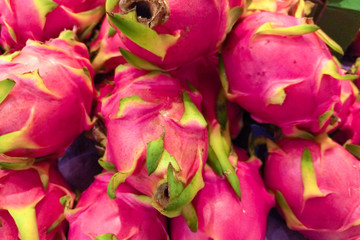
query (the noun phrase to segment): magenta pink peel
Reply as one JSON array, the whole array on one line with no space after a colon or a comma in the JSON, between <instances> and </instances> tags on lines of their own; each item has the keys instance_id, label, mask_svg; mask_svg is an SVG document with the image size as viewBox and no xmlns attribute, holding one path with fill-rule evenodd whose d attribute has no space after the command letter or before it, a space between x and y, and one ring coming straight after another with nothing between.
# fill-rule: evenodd
<instances>
[{"instance_id":1,"label":"magenta pink peel","mask_svg":"<svg viewBox=\"0 0 360 240\"><path fill-rule=\"evenodd\" d=\"M358 224L360 217L359 211L360 207L360 191L359 193L360 182L359 161L344 148L336 143L326 136L320 135L313 140L309 140L297 138L285 138L279 141L277 146L273 145L269 150L269 156L266 162L265 169L265 183L269 189L276 195L277 205L280 211L283 215L289 228L300 232L310 239L323 240L347 240L360 238L360 228Z\"/></svg>"},{"instance_id":2,"label":"magenta pink peel","mask_svg":"<svg viewBox=\"0 0 360 240\"><path fill-rule=\"evenodd\" d=\"M14 162L22 158L26 159L46 156L52 154L57 155L62 154L75 138L85 130L89 130L92 124L89 116L94 95L92 78L94 73L89 61L88 53L85 45L75 40L72 31L65 31L57 38L44 43L29 40L23 50L9 55L0 56L0 84L8 90L2 93L0 104L0 153L6 158L14 157Z\"/></svg>"}]
</instances>

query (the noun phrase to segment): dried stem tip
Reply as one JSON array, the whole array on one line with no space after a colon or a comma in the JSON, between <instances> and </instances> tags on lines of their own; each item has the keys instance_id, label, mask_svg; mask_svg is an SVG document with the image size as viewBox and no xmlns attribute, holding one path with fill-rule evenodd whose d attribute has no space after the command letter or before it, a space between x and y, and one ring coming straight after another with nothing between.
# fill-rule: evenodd
<instances>
[{"instance_id":1,"label":"dried stem tip","mask_svg":"<svg viewBox=\"0 0 360 240\"><path fill-rule=\"evenodd\" d=\"M168 183L162 183L157 189L155 193L155 200L160 206L164 208L168 205L169 201Z\"/></svg>"},{"instance_id":2,"label":"dried stem tip","mask_svg":"<svg viewBox=\"0 0 360 240\"><path fill-rule=\"evenodd\" d=\"M120 0L119 3L120 8L124 14L128 13L132 11L136 11L137 17L138 22L148 26L148 27L152 28L158 25L163 24L168 20L170 13L170 9L167 0Z\"/></svg>"}]
</instances>

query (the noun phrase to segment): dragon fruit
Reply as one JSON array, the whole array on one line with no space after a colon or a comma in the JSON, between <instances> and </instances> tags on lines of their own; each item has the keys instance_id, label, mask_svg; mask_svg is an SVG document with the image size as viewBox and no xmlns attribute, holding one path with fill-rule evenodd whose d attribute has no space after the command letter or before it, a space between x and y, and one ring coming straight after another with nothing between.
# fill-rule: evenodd
<instances>
[{"instance_id":1,"label":"dragon fruit","mask_svg":"<svg viewBox=\"0 0 360 240\"><path fill-rule=\"evenodd\" d=\"M116 190L116 199L110 199L106 193L108 184L112 176L111 173L98 175L88 189L83 192L75 209L66 211L66 218L69 222L69 231L68 240L90 240L111 239L115 240L128 239L141 239L145 240L150 239L164 240L169 239L167 233L166 218L151 206L151 200L150 202L127 184L123 182Z\"/></svg>"},{"instance_id":2,"label":"dragon fruit","mask_svg":"<svg viewBox=\"0 0 360 240\"><path fill-rule=\"evenodd\" d=\"M244 7L245 3L245 1L241 0L228 0L229 4L230 9L231 8L240 6L238 7Z\"/></svg>"},{"instance_id":3,"label":"dragon fruit","mask_svg":"<svg viewBox=\"0 0 360 240\"><path fill-rule=\"evenodd\" d=\"M0 165L13 163L20 164L26 160L32 161L36 158L52 154L57 155L62 153L81 132L90 128L91 124L89 115L94 94L92 79L93 71L89 61L86 46L74 40L74 34L70 31L65 31L57 38L45 43L29 40L23 50L9 55L0 56L0 143Z\"/></svg>"},{"instance_id":4,"label":"dragon fruit","mask_svg":"<svg viewBox=\"0 0 360 240\"><path fill-rule=\"evenodd\" d=\"M246 17L231 33L223 48L223 63L220 67L222 80L229 99L236 102L249 112L256 121L263 123L269 123L279 126L285 134L292 134L300 129L316 133L330 130L336 128L340 122L331 120L340 118L335 105L342 103L341 93L342 85L340 80L352 80L357 77L353 75L343 75L322 39L340 52L340 47L330 39L316 25L304 23L304 19L276 13L264 12L259 12Z\"/></svg>"},{"instance_id":5,"label":"dragon fruit","mask_svg":"<svg viewBox=\"0 0 360 240\"><path fill-rule=\"evenodd\" d=\"M41 41L45 41L56 37L65 29L72 30L75 26L83 36L89 34L93 28L101 19L105 12L105 0L75 0L71 1L67 0L12 0L13 1L2 0L0 3L0 45L7 50L13 49L18 50L25 46L27 40L29 39Z\"/></svg>"},{"instance_id":6,"label":"dragon fruit","mask_svg":"<svg viewBox=\"0 0 360 240\"><path fill-rule=\"evenodd\" d=\"M252 0L247 8L248 13L246 15L250 14L257 11L263 11L274 12L292 16L301 17L309 15L314 5L315 4L310 1L300 0Z\"/></svg>"},{"instance_id":7,"label":"dragon fruit","mask_svg":"<svg viewBox=\"0 0 360 240\"><path fill-rule=\"evenodd\" d=\"M0 219L1 221L0 234L1 239L15 239L30 240L47 240L60 239L65 240L65 233L67 226L65 221L64 208L65 205L71 207L74 200L74 196L68 189L63 179L55 167L55 164L50 162L42 162L44 163L34 165L24 170L0 170Z\"/></svg>"},{"instance_id":8,"label":"dragon fruit","mask_svg":"<svg viewBox=\"0 0 360 240\"><path fill-rule=\"evenodd\" d=\"M189 82L200 92L203 97L202 106L205 118L208 122L209 142L209 153L208 162L216 172L222 176L224 173L237 195L240 197L241 193L239 182L235 172L235 168L237 164L237 157L231 142L231 129L235 135L239 128L239 124L241 123L242 111L238 106L231 105L227 102L222 89L217 66L218 66L218 58L214 56L210 57L204 57L195 62L183 66L176 70L171 72L172 75L184 82ZM230 122L228 118L229 111L233 115L230 115L232 121Z\"/></svg>"},{"instance_id":9,"label":"dragon fruit","mask_svg":"<svg viewBox=\"0 0 360 240\"><path fill-rule=\"evenodd\" d=\"M121 55L119 48L126 49L121 40L118 34L116 34L116 30L109 25L107 19L104 19L101 26L99 34L95 40L90 44L90 53L95 56L92 61L92 65L96 73L97 72L108 72L115 69L118 65L126 63L126 61Z\"/></svg>"},{"instance_id":10,"label":"dragon fruit","mask_svg":"<svg viewBox=\"0 0 360 240\"><path fill-rule=\"evenodd\" d=\"M180 216L170 220L170 225L171 239L176 240L185 240L190 239L195 240L200 239L204 240L211 239L243 239L260 240L265 239L267 218L269 211L274 205L274 197L266 191L264 184L259 174L260 160L253 158L248 161L239 161L237 167L236 173L239 178L242 191L242 195L241 202L229 185L225 180L214 173L210 168L206 168L204 176L205 186L194 199L193 204L197 212L199 220L199 228L196 233L192 233L186 226L184 219Z\"/></svg>"},{"instance_id":11,"label":"dragon fruit","mask_svg":"<svg viewBox=\"0 0 360 240\"><path fill-rule=\"evenodd\" d=\"M360 214L360 170L359 172L360 165L359 161L343 147L322 134L313 139L289 138L283 138L275 145L269 148L269 156L265 165L265 184L276 196L277 205L282 213L290 229L299 231L309 239L324 240L345 240L358 239L360 236L360 228L359 224Z\"/></svg>"},{"instance_id":12,"label":"dragon fruit","mask_svg":"<svg viewBox=\"0 0 360 240\"><path fill-rule=\"evenodd\" d=\"M202 97L197 93L186 90L178 80L160 72L149 72L137 69L128 65L120 65L117 69L114 80L114 89L111 95L103 99L100 109L107 131L106 149L104 159L100 161L105 168L118 171L110 182L109 189L114 190L118 184L126 180L132 187L146 195L151 197L153 206L166 215L170 217L183 213L183 207L188 206L195 195L203 186L202 171L207 155L208 138L205 120L198 109ZM110 190L110 196L114 197Z\"/></svg>"},{"instance_id":13,"label":"dragon fruit","mask_svg":"<svg viewBox=\"0 0 360 240\"><path fill-rule=\"evenodd\" d=\"M241 14L241 10L238 9L230 13L229 5L227 0L189 0L185 1L169 0L161 0L157 1L149 0L108 0L106 6L110 22L118 31L124 44L131 53L156 65L162 69L169 70L174 69L181 65L193 61L202 56L210 56L216 53L224 39L228 30L232 25L232 20L236 20Z\"/></svg>"},{"instance_id":14,"label":"dragon fruit","mask_svg":"<svg viewBox=\"0 0 360 240\"><path fill-rule=\"evenodd\" d=\"M340 129L333 134L332 133L332 138L339 143L344 144L347 149L357 157L360 158L360 102L355 102L351 107L345 123Z\"/></svg>"}]
</instances>

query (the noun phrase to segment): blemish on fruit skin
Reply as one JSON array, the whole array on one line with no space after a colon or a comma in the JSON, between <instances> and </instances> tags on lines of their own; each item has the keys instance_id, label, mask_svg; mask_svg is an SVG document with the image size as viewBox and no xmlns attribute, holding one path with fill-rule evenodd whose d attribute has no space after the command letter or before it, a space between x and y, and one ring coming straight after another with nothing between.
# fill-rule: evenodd
<instances>
[{"instance_id":1,"label":"blemish on fruit skin","mask_svg":"<svg viewBox=\"0 0 360 240\"><path fill-rule=\"evenodd\" d=\"M294 59L293 64L296 64L298 62L295 60Z\"/></svg>"}]
</instances>

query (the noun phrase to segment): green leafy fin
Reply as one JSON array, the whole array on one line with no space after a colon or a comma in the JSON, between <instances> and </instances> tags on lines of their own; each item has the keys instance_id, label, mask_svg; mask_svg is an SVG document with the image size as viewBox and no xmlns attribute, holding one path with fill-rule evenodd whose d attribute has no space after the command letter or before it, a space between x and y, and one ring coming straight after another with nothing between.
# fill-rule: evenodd
<instances>
[{"instance_id":1,"label":"green leafy fin","mask_svg":"<svg viewBox=\"0 0 360 240\"><path fill-rule=\"evenodd\" d=\"M314 33L316 33L318 37L322 39L328 46L336 52L342 55L344 54L344 52L341 46L328 36L323 30L319 29Z\"/></svg>"},{"instance_id":2,"label":"green leafy fin","mask_svg":"<svg viewBox=\"0 0 360 240\"><path fill-rule=\"evenodd\" d=\"M226 106L227 100L224 91L220 91L220 92L217 98L216 105L216 118L220 125L221 125L222 129L225 129L228 121L227 116L227 110Z\"/></svg>"},{"instance_id":3,"label":"green leafy fin","mask_svg":"<svg viewBox=\"0 0 360 240\"><path fill-rule=\"evenodd\" d=\"M137 95L132 95L132 96L121 98L119 104L119 109L117 115L116 113L116 118L118 118L122 117L124 113L126 108L130 106L134 106L132 105L137 104L145 103L146 102Z\"/></svg>"},{"instance_id":4,"label":"green leafy fin","mask_svg":"<svg viewBox=\"0 0 360 240\"><path fill-rule=\"evenodd\" d=\"M119 0L107 0L105 6L106 13L107 12L111 12L115 9L117 4L118 4Z\"/></svg>"},{"instance_id":5,"label":"green leafy fin","mask_svg":"<svg viewBox=\"0 0 360 240\"><path fill-rule=\"evenodd\" d=\"M46 233L49 233L58 227L65 219L65 211L66 211L72 207L73 201L72 197L69 195L63 195L59 200L59 201L62 205L64 207L64 211L53 223L47 230Z\"/></svg>"},{"instance_id":6,"label":"green leafy fin","mask_svg":"<svg viewBox=\"0 0 360 240\"><path fill-rule=\"evenodd\" d=\"M288 204L285 198L280 191L276 191L275 196L276 201L279 206L280 206L281 210L282 211L287 224L290 229L302 229L306 228L304 226L295 215Z\"/></svg>"},{"instance_id":7,"label":"green leafy fin","mask_svg":"<svg viewBox=\"0 0 360 240\"><path fill-rule=\"evenodd\" d=\"M184 189L179 196L171 201L170 202L164 209L165 213L166 214L170 212L177 211L183 207L187 204L191 202L199 190L203 188L204 186L204 182L202 176L202 165L201 163L197 171L191 181Z\"/></svg>"},{"instance_id":8,"label":"green leafy fin","mask_svg":"<svg viewBox=\"0 0 360 240\"><path fill-rule=\"evenodd\" d=\"M35 83L35 84L38 89L39 90L44 93L55 98L59 98L59 96L48 88L45 83L43 79L40 75L39 73L39 69L30 72L22 74L21 73L21 77L25 79L31 79L31 81Z\"/></svg>"},{"instance_id":9,"label":"green leafy fin","mask_svg":"<svg viewBox=\"0 0 360 240\"><path fill-rule=\"evenodd\" d=\"M109 38L113 37L116 33L116 29L110 26L108 32L108 36Z\"/></svg>"},{"instance_id":10,"label":"green leafy fin","mask_svg":"<svg viewBox=\"0 0 360 240\"><path fill-rule=\"evenodd\" d=\"M14 220L17 227L22 240L40 240L38 230L36 215L35 208L34 206L27 206L23 208L9 209L7 209Z\"/></svg>"},{"instance_id":11,"label":"green leafy fin","mask_svg":"<svg viewBox=\"0 0 360 240\"><path fill-rule=\"evenodd\" d=\"M281 27L277 28L274 27L275 23L269 22L266 23L262 25L255 31L254 36L261 35L279 35L294 36L298 36L310 33L312 33L318 30L319 28L318 26L311 24L303 24L290 27L282 28Z\"/></svg>"},{"instance_id":12,"label":"green leafy fin","mask_svg":"<svg viewBox=\"0 0 360 240\"><path fill-rule=\"evenodd\" d=\"M271 104L282 105L286 97L286 93L284 87L280 87L275 90L270 98L268 103Z\"/></svg>"},{"instance_id":13,"label":"green leafy fin","mask_svg":"<svg viewBox=\"0 0 360 240\"><path fill-rule=\"evenodd\" d=\"M0 105L3 102L15 85L16 84L14 80L7 78L9 79L7 79L0 81Z\"/></svg>"},{"instance_id":14,"label":"green leafy fin","mask_svg":"<svg viewBox=\"0 0 360 240\"><path fill-rule=\"evenodd\" d=\"M349 152L357 158L360 159L360 147L359 145L351 144L346 144L345 147Z\"/></svg>"},{"instance_id":15,"label":"green leafy fin","mask_svg":"<svg viewBox=\"0 0 360 240\"><path fill-rule=\"evenodd\" d=\"M191 203L189 203L182 208L181 213L181 214L184 218L188 226L192 232L197 232L198 226L198 220L197 215L195 209Z\"/></svg>"},{"instance_id":16,"label":"green leafy fin","mask_svg":"<svg viewBox=\"0 0 360 240\"><path fill-rule=\"evenodd\" d=\"M7 62L10 62L19 55L20 51L17 51L10 54L8 54L0 55L0 59Z\"/></svg>"},{"instance_id":17,"label":"green leafy fin","mask_svg":"<svg viewBox=\"0 0 360 240\"><path fill-rule=\"evenodd\" d=\"M35 108L33 107L30 111L30 115L26 123L25 123L23 128L17 131L11 132L0 136L0 153L5 153L18 148L34 149L38 149L42 147L40 146L34 142L27 136L29 127L33 122L35 115Z\"/></svg>"},{"instance_id":18,"label":"green leafy fin","mask_svg":"<svg viewBox=\"0 0 360 240\"><path fill-rule=\"evenodd\" d=\"M46 22L46 18L47 14L54 10L54 9L58 7L58 4L55 2L51 0L34 0L35 6L39 15L42 28L44 28Z\"/></svg>"},{"instance_id":19,"label":"green leafy fin","mask_svg":"<svg viewBox=\"0 0 360 240\"><path fill-rule=\"evenodd\" d=\"M184 188L183 184L179 181L177 179L174 174L172 165L170 163L168 166L167 175L168 187L170 199L170 201L180 195Z\"/></svg>"},{"instance_id":20,"label":"green leafy fin","mask_svg":"<svg viewBox=\"0 0 360 240\"><path fill-rule=\"evenodd\" d=\"M98 161L99 165L103 168L108 171L116 171L116 168L114 164L110 162L104 161L104 159L100 158Z\"/></svg>"},{"instance_id":21,"label":"green leafy fin","mask_svg":"<svg viewBox=\"0 0 360 240\"><path fill-rule=\"evenodd\" d=\"M13 28L4 20L3 21L3 22L5 25L7 29L9 34L11 37L13 41L17 43L17 39L16 34Z\"/></svg>"},{"instance_id":22,"label":"green leafy fin","mask_svg":"<svg viewBox=\"0 0 360 240\"><path fill-rule=\"evenodd\" d=\"M154 171L155 171L158 165L162 155L164 151L164 131L161 136L157 139L153 141L151 141L147 143L146 158L146 165L149 177Z\"/></svg>"},{"instance_id":23,"label":"green leafy fin","mask_svg":"<svg viewBox=\"0 0 360 240\"><path fill-rule=\"evenodd\" d=\"M115 192L118 187L121 183L125 182L126 179L131 173L116 172L111 178L108 185L107 191L108 195L111 199L115 199L116 197L116 196Z\"/></svg>"},{"instance_id":24,"label":"green leafy fin","mask_svg":"<svg viewBox=\"0 0 360 240\"><path fill-rule=\"evenodd\" d=\"M124 57L126 61L135 67L141 69L152 71L164 71L155 65L145 60L126 50L121 48L119 48L120 51L122 56Z\"/></svg>"},{"instance_id":25,"label":"green leafy fin","mask_svg":"<svg viewBox=\"0 0 360 240\"><path fill-rule=\"evenodd\" d=\"M181 169L176 160L165 148L164 151L163 151L160 159L154 172L156 174L162 174L166 172L167 172L168 166L170 164L171 164L174 170L178 172L179 171L181 171Z\"/></svg>"},{"instance_id":26,"label":"green leafy fin","mask_svg":"<svg viewBox=\"0 0 360 240\"><path fill-rule=\"evenodd\" d=\"M224 146L223 135L222 137L221 132L220 125L219 124L209 131L209 145L213 150L221 166L223 174L225 175L228 181L239 198L240 200L241 198L241 194L240 183L237 175L234 168L231 164L229 160L229 155L226 150Z\"/></svg>"},{"instance_id":27,"label":"green leafy fin","mask_svg":"<svg viewBox=\"0 0 360 240\"><path fill-rule=\"evenodd\" d=\"M226 33L228 33L230 32L237 21L241 16L243 12L243 8L239 6L237 6L232 8L231 7L229 14L229 24L227 28Z\"/></svg>"},{"instance_id":28,"label":"green leafy fin","mask_svg":"<svg viewBox=\"0 0 360 240\"><path fill-rule=\"evenodd\" d=\"M136 15L136 11L132 11L124 15L114 14L109 14L108 16L115 26L126 36L135 43L141 47L149 51L155 55L164 59L168 48L175 44L180 36L180 34L175 36L167 34L158 34L157 32L141 23L137 22Z\"/></svg>"},{"instance_id":29,"label":"green leafy fin","mask_svg":"<svg viewBox=\"0 0 360 240\"><path fill-rule=\"evenodd\" d=\"M221 178L223 175L223 174L221 166L217 157L213 149L209 145L208 152L208 158L206 163L212 168L215 173L217 173Z\"/></svg>"},{"instance_id":30,"label":"green leafy fin","mask_svg":"<svg viewBox=\"0 0 360 240\"><path fill-rule=\"evenodd\" d=\"M69 195L66 195L62 196L59 200L63 207L66 208L71 208L71 206L73 202L72 197Z\"/></svg>"},{"instance_id":31,"label":"green leafy fin","mask_svg":"<svg viewBox=\"0 0 360 240\"><path fill-rule=\"evenodd\" d=\"M207 125L207 123L205 119L201 113L192 101L189 95L186 91L184 91L182 96L185 110L183 115L180 121L181 124L186 125L189 123L196 121L201 127L206 127Z\"/></svg>"},{"instance_id":32,"label":"green leafy fin","mask_svg":"<svg viewBox=\"0 0 360 240\"><path fill-rule=\"evenodd\" d=\"M340 74L337 66L335 61L333 59L329 60L327 64L322 70L322 74L330 75L331 76L336 79L341 80L355 80L360 77L359 76L355 74L350 74L342 75Z\"/></svg>"},{"instance_id":33,"label":"green leafy fin","mask_svg":"<svg viewBox=\"0 0 360 240\"><path fill-rule=\"evenodd\" d=\"M312 158L310 150L307 148L305 148L302 155L301 162L301 172L303 185L304 189L303 196L304 200L314 197L324 196L324 195L320 190L317 184L316 175L313 163L313 158Z\"/></svg>"},{"instance_id":34,"label":"green leafy fin","mask_svg":"<svg viewBox=\"0 0 360 240\"><path fill-rule=\"evenodd\" d=\"M6 170L4 169L19 170L26 169L33 165L34 161L35 163L35 158L22 158L14 157L9 157L9 158L14 160L9 162L7 161L0 161L0 169ZM5 155L0 154L0 158L4 156Z\"/></svg>"},{"instance_id":35,"label":"green leafy fin","mask_svg":"<svg viewBox=\"0 0 360 240\"><path fill-rule=\"evenodd\" d=\"M105 233L107 234L102 234L96 237L95 240L119 240L115 234L109 233Z\"/></svg>"},{"instance_id":36,"label":"green leafy fin","mask_svg":"<svg viewBox=\"0 0 360 240\"><path fill-rule=\"evenodd\" d=\"M228 79L226 73L226 72L222 55L220 53L219 58L218 66L219 72L219 77L223 88L225 92L227 98L231 100L232 99L234 98L234 94L233 96L229 91L230 90L229 85Z\"/></svg>"},{"instance_id":37,"label":"green leafy fin","mask_svg":"<svg viewBox=\"0 0 360 240\"><path fill-rule=\"evenodd\" d=\"M223 59L222 55L219 55L219 70L220 78L223 88L225 91L225 93L228 93L229 92L229 88L228 77L227 79L225 68Z\"/></svg>"},{"instance_id":38,"label":"green leafy fin","mask_svg":"<svg viewBox=\"0 0 360 240\"><path fill-rule=\"evenodd\" d=\"M331 118L332 114L333 116L334 110L332 109L325 112L325 113L318 117L319 127L321 128L326 123L329 118Z\"/></svg>"},{"instance_id":39,"label":"green leafy fin","mask_svg":"<svg viewBox=\"0 0 360 240\"><path fill-rule=\"evenodd\" d=\"M305 4L304 0L300 0L298 1L298 5L297 7L294 15L296 18L300 18L302 17L304 12L305 12Z\"/></svg>"}]
</instances>

